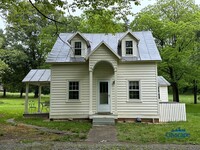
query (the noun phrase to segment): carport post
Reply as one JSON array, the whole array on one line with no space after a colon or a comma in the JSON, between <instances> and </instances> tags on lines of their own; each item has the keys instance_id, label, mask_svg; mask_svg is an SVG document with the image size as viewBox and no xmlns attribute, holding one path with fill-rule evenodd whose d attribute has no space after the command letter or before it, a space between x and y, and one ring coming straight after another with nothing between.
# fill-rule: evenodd
<instances>
[{"instance_id":1,"label":"carport post","mask_svg":"<svg viewBox=\"0 0 200 150\"><path fill-rule=\"evenodd\" d=\"M39 85L39 91L38 104L38 112L40 112L40 108L41 98L41 91L42 87L43 86Z\"/></svg>"},{"instance_id":2,"label":"carport post","mask_svg":"<svg viewBox=\"0 0 200 150\"><path fill-rule=\"evenodd\" d=\"M28 111L28 101L29 87L29 83L26 83L26 90L25 103L25 114L26 114L30 113Z\"/></svg>"}]
</instances>

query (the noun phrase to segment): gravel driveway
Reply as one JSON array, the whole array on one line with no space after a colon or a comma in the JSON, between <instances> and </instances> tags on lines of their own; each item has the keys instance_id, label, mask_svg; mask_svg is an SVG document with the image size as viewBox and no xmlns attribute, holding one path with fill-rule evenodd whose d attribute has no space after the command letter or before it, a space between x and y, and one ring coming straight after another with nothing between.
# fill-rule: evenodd
<instances>
[{"instance_id":1,"label":"gravel driveway","mask_svg":"<svg viewBox=\"0 0 200 150\"><path fill-rule=\"evenodd\" d=\"M88 150L86 149L93 150L111 150L109 149L116 150L125 150L134 149L139 150L143 149L148 150L198 150L200 149L200 145L185 145L167 144L156 144L140 145L136 145L129 143L104 143L100 143L80 142L74 142L76 143L70 142L72 143L66 142L43 142L23 143L17 143L14 141L0 141L0 150L64 150Z\"/></svg>"}]
</instances>

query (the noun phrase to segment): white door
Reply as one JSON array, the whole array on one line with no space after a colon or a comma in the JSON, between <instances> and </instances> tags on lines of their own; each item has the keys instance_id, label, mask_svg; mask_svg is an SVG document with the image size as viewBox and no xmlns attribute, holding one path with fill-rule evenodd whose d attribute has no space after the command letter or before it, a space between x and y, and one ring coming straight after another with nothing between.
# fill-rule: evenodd
<instances>
[{"instance_id":1,"label":"white door","mask_svg":"<svg viewBox=\"0 0 200 150\"><path fill-rule=\"evenodd\" d=\"M98 100L99 98L98 103L98 112L110 112L110 85L109 81L99 81L98 86Z\"/></svg>"}]
</instances>

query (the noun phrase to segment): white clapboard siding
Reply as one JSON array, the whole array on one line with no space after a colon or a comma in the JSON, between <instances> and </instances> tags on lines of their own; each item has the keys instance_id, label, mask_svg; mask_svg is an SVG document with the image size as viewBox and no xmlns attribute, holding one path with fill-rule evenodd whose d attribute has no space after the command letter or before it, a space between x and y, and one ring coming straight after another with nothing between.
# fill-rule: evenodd
<instances>
[{"instance_id":1,"label":"white clapboard siding","mask_svg":"<svg viewBox=\"0 0 200 150\"><path fill-rule=\"evenodd\" d=\"M185 103L160 103L159 106L160 116L159 121L162 122L166 122L181 121L186 121L186 114Z\"/></svg>"},{"instance_id":2,"label":"white clapboard siding","mask_svg":"<svg viewBox=\"0 0 200 150\"><path fill-rule=\"evenodd\" d=\"M139 117L146 118L159 118L158 110L157 91L157 78L156 80L157 74L156 75L157 69L157 67L155 63L141 63L143 64L135 63L131 64L125 63L119 63L118 67L117 76L118 79L117 84L117 99L118 101L117 106L118 118L135 118ZM135 100L129 101L128 96L128 81L130 81L133 80L140 81L140 100Z\"/></svg>"},{"instance_id":3,"label":"white clapboard siding","mask_svg":"<svg viewBox=\"0 0 200 150\"><path fill-rule=\"evenodd\" d=\"M58 64L60 65L52 65L51 72L51 102L50 117L51 119L64 118L87 118L89 113L89 95L88 97L89 89L89 80L88 75L89 77L88 68L88 64L74 64L64 65ZM70 81L79 81L80 83L80 101L76 102L70 101L68 99L68 82Z\"/></svg>"},{"instance_id":4,"label":"white clapboard siding","mask_svg":"<svg viewBox=\"0 0 200 150\"><path fill-rule=\"evenodd\" d=\"M162 86L164 87L159 87L160 94L160 98L161 102L168 102L168 87L166 86Z\"/></svg>"}]
</instances>

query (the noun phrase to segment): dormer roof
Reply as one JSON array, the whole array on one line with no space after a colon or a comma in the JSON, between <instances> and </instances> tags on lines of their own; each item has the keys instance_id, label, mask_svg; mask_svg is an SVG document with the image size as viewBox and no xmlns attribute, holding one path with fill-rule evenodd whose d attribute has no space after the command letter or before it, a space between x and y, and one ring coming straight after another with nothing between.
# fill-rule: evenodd
<instances>
[{"instance_id":1,"label":"dormer roof","mask_svg":"<svg viewBox=\"0 0 200 150\"><path fill-rule=\"evenodd\" d=\"M84 40L85 40L86 43L89 48L90 44L87 38L83 37L85 36L79 32L77 32L75 33L67 40L70 44L70 42L74 37L78 35Z\"/></svg>"},{"instance_id":2,"label":"dormer roof","mask_svg":"<svg viewBox=\"0 0 200 150\"><path fill-rule=\"evenodd\" d=\"M132 38L138 42L139 42L140 38L139 40L136 36L134 36L132 32L128 31L119 39L120 43L128 34L132 36Z\"/></svg>"}]
</instances>

